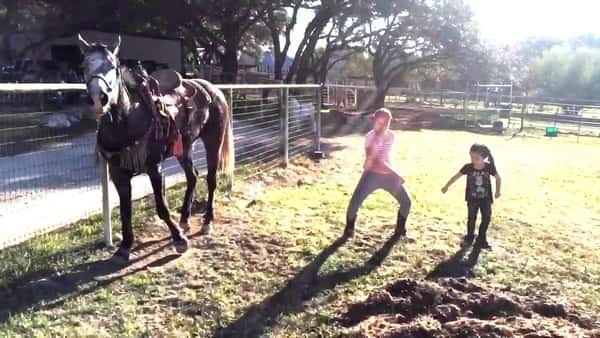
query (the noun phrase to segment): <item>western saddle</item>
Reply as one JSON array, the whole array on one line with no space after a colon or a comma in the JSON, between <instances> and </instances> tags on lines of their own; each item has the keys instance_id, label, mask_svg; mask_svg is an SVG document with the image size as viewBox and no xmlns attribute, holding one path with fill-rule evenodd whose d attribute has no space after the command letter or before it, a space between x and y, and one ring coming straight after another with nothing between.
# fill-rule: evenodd
<instances>
[{"instance_id":1,"label":"western saddle","mask_svg":"<svg viewBox=\"0 0 600 338\"><path fill-rule=\"evenodd\" d=\"M143 104L151 111L154 117L154 127L151 129L156 140L166 140L170 146L170 153L177 157L181 156L183 151L182 140L182 135L188 132L189 122L193 115L198 109L196 101L196 97L200 88L195 86L193 82L183 80L179 73L170 69L164 69L156 71L149 76L140 64L138 67L134 69L134 73L138 80L139 84L136 90Z\"/></svg>"},{"instance_id":2,"label":"western saddle","mask_svg":"<svg viewBox=\"0 0 600 338\"><path fill-rule=\"evenodd\" d=\"M182 77L177 71L170 69L162 69L152 73L151 78L155 79L158 83L158 97L156 97L158 108L158 112L163 116L175 122L177 129L181 130L185 125L190 115L198 109L195 98L198 93L197 89L187 81L183 81Z\"/></svg>"}]
</instances>

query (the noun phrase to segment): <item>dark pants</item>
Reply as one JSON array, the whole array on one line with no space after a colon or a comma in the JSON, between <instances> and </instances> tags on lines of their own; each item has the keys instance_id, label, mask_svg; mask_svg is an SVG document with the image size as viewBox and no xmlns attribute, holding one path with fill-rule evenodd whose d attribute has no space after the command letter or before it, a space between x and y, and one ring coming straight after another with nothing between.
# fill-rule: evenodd
<instances>
[{"instance_id":1,"label":"dark pants","mask_svg":"<svg viewBox=\"0 0 600 338\"><path fill-rule=\"evenodd\" d=\"M381 174L368 172L363 174L353 194L347 210L347 220L351 220L356 218L358 210L364 201L370 194L379 189L383 189L395 197L400 206L399 209L398 214L406 219L409 214L411 206L411 200L406 189L403 185L398 184L398 177L393 174Z\"/></svg>"},{"instance_id":2,"label":"dark pants","mask_svg":"<svg viewBox=\"0 0 600 338\"><path fill-rule=\"evenodd\" d=\"M492 203L488 200L473 200L467 202L468 210L467 235L470 236L474 236L475 229L475 225L478 212L481 211L481 223L479 229L479 233L478 238L481 240L487 240L486 234L490 223L492 210L491 209Z\"/></svg>"}]
</instances>

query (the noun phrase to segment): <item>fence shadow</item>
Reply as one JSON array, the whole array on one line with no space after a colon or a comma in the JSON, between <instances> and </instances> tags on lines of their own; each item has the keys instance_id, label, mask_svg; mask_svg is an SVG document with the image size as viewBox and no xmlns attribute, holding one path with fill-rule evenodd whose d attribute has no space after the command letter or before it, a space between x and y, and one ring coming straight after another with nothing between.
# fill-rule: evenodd
<instances>
[{"instance_id":1,"label":"fence shadow","mask_svg":"<svg viewBox=\"0 0 600 338\"><path fill-rule=\"evenodd\" d=\"M347 241L343 238L339 238L319 254L312 262L307 265L294 277L288 281L284 287L275 294L265 299L259 304L251 306L244 315L227 327L219 330L214 334L212 338L237 337L261 337L266 329L273 326L281 315L297 313L304 309L304 303L324 291L332 289L339 285L347 283L359 277L369 274L382 264L400 237L394 236L387 240L383 246L372 255L370 259L358 266L345 270L340 270L319 276L318 272L327 259L332 255Z\"/></svg>"},{"instance_id":2,"label":"fence shadow","mask_svg":"<svg viewBox=\"0 0 600 338\"><path fill-rule=\"evenodd\" d=\"M150 268L162 266L180 257L180 255L172 254L158 254L171 246L170 236L161 239L145 242L136 247L133 252L138 254L126 265L115 263L110 259L85 263L69 268L70 272L64 273L50 272L46 274L40 271L22 277L12 282L7 286L0 289L0 324L6 323L11 316L29 310L49 309L59 306L69 299L88 294L99 288L104 287L116 281ZM192 238L200 236L199 232L188 237Z\"/></svg>"},{"instance_id":3,"label":"fence shadow","mask_svg":"<svg viewBox=\"0 0 600 338\"><path fill-rule=\"evenodd\" d=\"M474 276L473 269L477 263L481 250L478 246L475 246L467 257L465 257L470 246L462 245L458 251L450 257L440 262L436 266L426 277L426 279L433 279L449 277L456 278L465 277L469 278Z\"/></svg>"}]
</instances>

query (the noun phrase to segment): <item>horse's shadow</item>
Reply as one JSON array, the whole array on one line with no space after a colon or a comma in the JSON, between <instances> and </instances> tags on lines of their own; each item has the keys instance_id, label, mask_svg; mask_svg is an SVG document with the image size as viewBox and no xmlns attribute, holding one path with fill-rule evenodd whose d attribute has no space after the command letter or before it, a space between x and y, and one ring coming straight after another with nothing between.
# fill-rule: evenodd
<instances>
[{"instance_id":1,"label":"horse's shadow","mask_svg":"<svg viewBox=\"0 0 600 338\"><path fill-rule=\"evenodd\" d=\"M37 272L25 275L11 283L6 287L0 288L0 324L7 322L11 316L28 310L48 309L61 305L67 300L79 296L88 294L115 281L134 274L149 268L161 266L181 256L173 254L161 255L156 259L145 262L155 255L171 246L170 236L165 238L142 243L136 247L135 251L144 251L132 259L128 264L119 264L110 259L79 264L69 269L70 271L65 273L47 272L49 273ZM195 234L191 238L200 235Z\"/></svg>"},{"instance_id":2,"label":"horse's shadow","mask_svg":"<svg viewBox=\"0 0 600 338\"><path fill-rule=\"evenodd\" d=\"M280 316L299 312L304 309L304 303L324 291L332 289L339 285L347 283L359 277L369 274L381 265L399 239L399 237L395 236L386 241L384 245L372 255L369 260L358 266L345 270L340 270L322 275L318 274L319 270L329 257L347 241L343 238L339 238L321 252L317 257L290 280L286 284L281 290L265 299L260 303L249 307L245 314L227 327L217 330L213 336L214 338L229 337L260 337L268 327L272 327Z\"/></svg>"},{"instance_id":3,"label":"horse's shadow","mask_svg":"<svg viewBox=\"0 0 600 338\"><path fill-rule=\"evenodd\" d=\"M474 276L473 269L477 263L482 248L475 246L467 257L465 257L469 248L467 245L462 245L460 249L453 255L437 264L435 268L427 275L426 279L433 279L450 277L455 278L465 277L469 278Z\"/></svg>"}]
</instances>

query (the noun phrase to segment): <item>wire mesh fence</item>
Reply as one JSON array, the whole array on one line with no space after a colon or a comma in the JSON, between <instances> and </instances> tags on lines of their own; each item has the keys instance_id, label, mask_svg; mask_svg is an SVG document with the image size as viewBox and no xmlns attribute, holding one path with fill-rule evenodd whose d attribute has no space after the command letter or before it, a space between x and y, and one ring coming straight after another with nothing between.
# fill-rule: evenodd
<instances>
[{"instance_id":1,"label":"wire mesh fence","mask_svg":"<svg viewBox=\"0 0 600 338\"><path fill-rule=\"evenodd\" d=\"M17 85L0 84L0 101L3 107L0 111L0 232L0 249L57 228L77 220L102 211L102 194L99 165L95 152L95 138L96 122L89 110L85 96L85 88L81 85ZM246 85L220 85L232 108L237 171L249 165L256 169L269 168L286 162L286 156L293 156L307 152L315 147L318 124L317 94L320 90L318 86ZM162 163L167 186L181 182L186 178L174 157ZM152 190L146 175L134 177L132 184L132 198L138 198L151 194ZM195 166L202 172L206 167L204 145L198 140L194 145L193 156ZM109 184L109 208L119 205L114 186Z\"/></svg>"}]
</instances>

